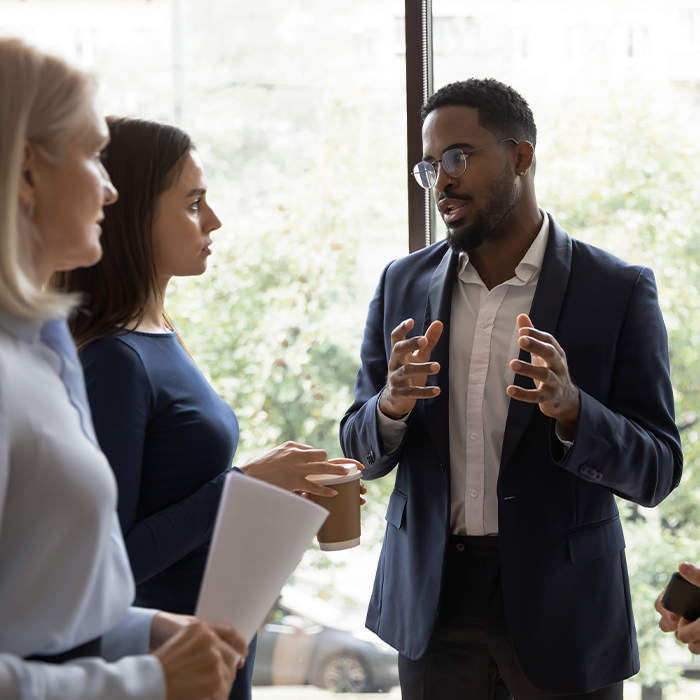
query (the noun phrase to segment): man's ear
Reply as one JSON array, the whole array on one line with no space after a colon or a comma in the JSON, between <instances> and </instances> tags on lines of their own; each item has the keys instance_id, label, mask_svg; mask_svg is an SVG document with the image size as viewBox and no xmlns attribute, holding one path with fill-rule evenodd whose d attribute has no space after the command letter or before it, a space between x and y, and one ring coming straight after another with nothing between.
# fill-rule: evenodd
<instances>
[{"instance_id":1,"label":"man's ear","mask_svg":"<svg viewBox=\"0 0 700 700\"><path fill-rule=\"evenodd\" d=\"M19 179L19 201L22 208L27 209L34 206L36 202L36 185L37 177L36 168L39 156L34 146L30 142L25 141L24 148L24 152Z\"/></svg>"},{"instance_id":2,"label":"man's ear","mask_svg":"<svg viewBox=\"0 0 700 700\"><path fill-rule=\"evenodd\" d=\"M533 145L527 141L520 141L516 147L516 173L519 175L523 175L527 173L534 164L535 153Z\"/></svg>"}]
</instances>

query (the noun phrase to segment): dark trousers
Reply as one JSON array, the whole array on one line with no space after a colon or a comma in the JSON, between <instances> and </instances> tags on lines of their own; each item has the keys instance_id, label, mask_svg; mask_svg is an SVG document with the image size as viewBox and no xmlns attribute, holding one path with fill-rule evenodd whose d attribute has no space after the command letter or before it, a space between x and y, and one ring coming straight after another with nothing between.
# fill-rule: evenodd
<instances>
[{"instance_id":1,"label":"dark trousers","mask_svg":"<svg viewBox=\"0 0 700 700\"><path fill-rule=\"evenodd\" d=\"M438 619L426 653L415 662L400 654L399 666L402 700L509 700L554 700L555 696L544 694L535 689L523 674L513 649L505 620L498 549L498 537L470 537L450 536L445 582ZM556 696L568 700L623 700L623 686L621 682L588 694Z\"/></svg>"}]
</instances>

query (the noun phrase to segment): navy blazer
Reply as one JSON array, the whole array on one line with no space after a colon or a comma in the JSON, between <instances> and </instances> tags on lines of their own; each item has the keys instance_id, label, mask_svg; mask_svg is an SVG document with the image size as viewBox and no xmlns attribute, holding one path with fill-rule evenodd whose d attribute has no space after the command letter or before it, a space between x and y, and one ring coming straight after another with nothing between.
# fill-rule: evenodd
<instances>
[{"instance_id":1,"label":"navy blazer","mask_svg":"<svg viewBox=\"0 0 700 700\"><path fill-rule=\"evenodd\" d=\"M679 484L682 467L680 437L675 424L666 335L652 272L571 238L550 216L550 234L530 315L534 326L555 336L566 353L572 381L580 388L581 414L574 444L566 455L554 433L554 421L542 414L537 405L510 400L498 480L499 534L504 604L512 643L524 673L535 687L548 694L588 693L633 675L640 669L624 549L624 538L614 494L644 506L656 506ZM387 526L366 625L411 660L424 655L437 617L450 525L449 396L449 344L451 299L459 257L442 241L390 264L384 271L369 309L353 403L340 424L343 453L365 463L364 479L378 479L398 465L395 487L386 512ZM377 400L386 380L392 329L409 316L417 322L410 336L424 332L432 321L440 319L445 328L432 356L442 367L428 382L442 387L439 397L417 402L399 448L387 455L376 422ZM532 380L516 375L516 384L533 389Z\"/></svg>"}]
</instances>

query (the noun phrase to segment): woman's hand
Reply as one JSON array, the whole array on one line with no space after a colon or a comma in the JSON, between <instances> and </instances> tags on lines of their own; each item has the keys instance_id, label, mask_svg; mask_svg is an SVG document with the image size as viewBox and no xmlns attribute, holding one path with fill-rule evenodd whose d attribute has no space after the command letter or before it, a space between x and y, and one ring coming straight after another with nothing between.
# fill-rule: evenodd
<instances>
[{"instance_id":1,"label":"woman's hand","mask_svg":"<svg viewBox=\"0 0 700 700\"><path fill-rule=\"evenodd\" d=\"M246 643L234 628L229 625L204 623L193 618L191 622L182 628L153 652L162 665L166 683L167 700L227 700L236 673L236 669L242 666L248 651Z\"/></svg>"},{"instance_id":2,"label":"woman's hand","mask_svg":"<svg viewBox=\"0 0 700 700\"><path fill-rule=\"evenodd\" d=\"M365 506L366 500L361 496L367 493L367 490L364 484L360 483L360 495L361 493L360 504Z\"/></svg>"},{"instance_id":3,"label":"woman's hand","mask_svg":"<svg viewBox=\"0 0 700 700\"><path fill-rule=\"evenodd\" d=\"M307 476L315 474L346 475L348 470L344 465L355 465L360 471L364 468L362 464L352 459L344 458L329 460L327 454L324 450L289 441L254 459L241 468L244 473L290 491L310 493L321 496L334 496L338 493L332 488L322 486L306 479Z\"/></svg>"},{"instance_id":4,"label":"woman's hand","mask_svg":"<svg viewBox=\"0 0 700 700\"><path fill-rule=\"evenodd\" d=\"M160 611L152 619L150 631L149 652L153 652L178 632L197 620L194 616L178 614Z\"/></svg>"}]
</instances>

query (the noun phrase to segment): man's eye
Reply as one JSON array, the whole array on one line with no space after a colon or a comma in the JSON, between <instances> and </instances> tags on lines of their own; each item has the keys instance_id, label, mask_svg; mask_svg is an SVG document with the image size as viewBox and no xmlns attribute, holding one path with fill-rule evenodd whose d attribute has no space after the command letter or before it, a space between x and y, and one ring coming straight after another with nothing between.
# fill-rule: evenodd
<instances>
[{"instance_id":1,"label":"man's eye","mask_svg":"<svg viewBox=\"0 0 700 700\"><path fill-rule=\"evenodd\" d=\"M197 200L193 202L190 206L190 208L194 210L198 210L200 207L201 199L197 199Z\"/></svg>"}]
</instances>

